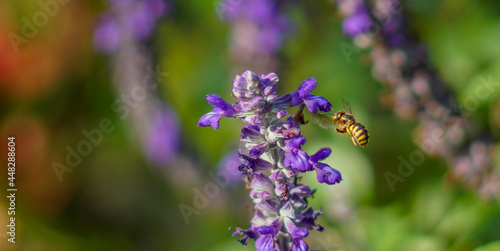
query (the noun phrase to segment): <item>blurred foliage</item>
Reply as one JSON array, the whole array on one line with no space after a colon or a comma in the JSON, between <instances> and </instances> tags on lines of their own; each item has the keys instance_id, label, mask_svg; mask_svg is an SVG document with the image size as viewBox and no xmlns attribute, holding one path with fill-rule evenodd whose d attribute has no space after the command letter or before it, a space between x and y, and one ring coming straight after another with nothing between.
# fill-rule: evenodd
<instances>
[{"instance_id":1,"label":"blurred foliage","mask_svg":"<svg viewBox=\"0 0 500 251\"><path fill-rule=\"evenodd\" d=\"M7 136L16 135L17 172L16 244L7 243L7 200L2 197L0 205L0 250L253 250L239 244L227 229L234 226L248 227L252 206L243 183L237 186L221 188L219 193L186 224L178 209L181 202L193 207L194 189L203 190L206 185L214 182L209 174L225 154L237 146L241 122L222 119L220 130L196 127L199 117L211 109L204 99L206 94L215 93L231 101L232 64L228 50L230 25L220 20L215 10L215 1L173 1L173 11L158 23L153 38L148 42L156 62L168 76L160 87L161 95L178 113L182 126L182 154L174 164L155 167L146 161L139 144L125 120L121 120L109 108L118 96L113 84L110 57L97 54L92 46L92 32L100 15L107 7L106 1L73 1L61 6L59 12L15 54L6 36L9 32L21 33L23 17L31 18L41 7L35 2L8 1L0 3L0 48L1 142L5 146ZM313 233L306 239L313 250L500 250L500 214L498 201L483 201L473 192L446 178L444 161L427 156L422 164L392 192L384 176L385 171L397 172L401 157L405 159L418 148L411 141L412 123L396 120L390 110L381 104L380 99L386 90L372 79L365 51L353 55L349 64L338 45L352 42L343 36L340 29L341 18L330 1L318 1L295 1L286 8L295 23L295 32L285 43L281 57L279 94L293 91L305 78L316 77L319 85L314 92L330 99L335 110L342 109L342 97L349 101L355 116L370 130L371 140L366 149L354 148L347 136L323 129L311 123L304 127L303 134L309 139L304 147L309 153L327 145L334 150L328 164L342 172L344 181L336 186L317 184L313 175L303 177L317 191L311 203L325 212L319 222L327 228L324 234ZM500 4L496 1L426 0L422 1L406 1L407 11L418 34L429 47L431 56L446 81L450 83L462 103L474 91L480 77L490 77L500 83L500 52ZM67 145L74 148L84 137L81 130L98 128L99 121L109 118L116 127L71 173L65 173L60 183L51 166L54 161L65 163ZM500 137L500 92L497 87L470 115ZM6 164L6 147L2 147L2 163ZM6 185L6 167L0 177Z\"/></svg>"}]
</instances>

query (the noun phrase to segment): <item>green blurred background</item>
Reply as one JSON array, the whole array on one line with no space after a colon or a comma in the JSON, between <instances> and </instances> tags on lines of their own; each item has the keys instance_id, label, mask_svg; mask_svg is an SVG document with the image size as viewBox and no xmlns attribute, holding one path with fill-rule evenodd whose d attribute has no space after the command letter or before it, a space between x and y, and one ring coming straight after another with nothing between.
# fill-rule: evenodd
<instances>
[{"instance_id":1,"label":"green blurred background","mask_svg":"<svg viewBox=\"0 0 500 251\"><path fill-rule=\"evenodd\" d=\"M230 85L234 75L229 49L231 25L218 19L213 0L173 1L173 11L157 23L149 46L162 71L168 73L160 88L160 95L178 114L181 125L181 152L173 164L160 166L149 164L127 120L122 120L109 108L118 96L112 81L111 57L96 52L92 44L92 36L99 14L106 10L107 1L70 1L16 53L6 35L10 32L20 33L23 17L32 17L40 8L36 1L7 1L0 2L0 125L2 165L6 166L7 136L16 136L17 167L16 244L7 241L8 203L6 196L7 170L1 173L0 226L0 250L254 250L252 241L248 247L240 245L227 229L236 226L247 228L253 212L245 184L223 188L185 222L178 205L194 206L195 193L214 181L209 174L226 154L238 146L241 121L222 118L220 130L196 127L199 117L212 109L205 101L205 94L215 93L231 101ZM333 186L318 184L313 175L305 175L304 181L318 191L310 203L324 212L319 221L326 229L324 233L312 233L306 240L312 249L327 250L500 250L500 238L500 205L498 201L486 201L457 182L448 180L446 161L427 156L411 176L391 190L383 174L387 171L397 172L400 156L405 159L418 148L412 141L412 130L417 123L398 120L380 100L387 91L372 78L366 50L355 53L349 64L339 48L341 43L353 43L341 33L341 18L331 1L296 1L286 10L295 24L295 32L285 41L281 54L279 94L294 91L305 78L316 77L318 86L314 93L328 98L336 109L342 109L342 98L348 100L355 115L370 131L371 141L365 149L353 147L348 137L309 123L302 132L309 139L304 148L309 154L324 146L332 147L333 153L327 162L343 174L343 182ZM500 3L496 1L423 0L405 2L412 24L420 37L429 47L430 57L462 101L478 83L477 76L491 77L500 82ZM68 146L74 147L85 137L81 130L98 128L100 120L109 118L116 127L71 173L65 173L60 183L52 167L54 161L64 163ZM500 134L500 90L496 89L470 116L483 126L490 129L497 138Z\"/></svg>"}]
</instances>

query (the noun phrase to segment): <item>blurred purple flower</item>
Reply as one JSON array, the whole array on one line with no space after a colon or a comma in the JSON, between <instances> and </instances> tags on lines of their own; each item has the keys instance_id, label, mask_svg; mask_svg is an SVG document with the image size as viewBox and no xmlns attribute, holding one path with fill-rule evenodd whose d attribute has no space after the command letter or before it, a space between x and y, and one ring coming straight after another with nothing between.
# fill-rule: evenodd
<instances>
[{"instance_id":1,"label":"blurred purple flower","mask_svg":"<svg viewBox=\"0 0 500 251\"><path fill-rule=\"evenodd\" d=\"M242 173L237 168L241 165L239 155L237 151L232 151L228 153L227 153L219 163L217 168L217 172L218 176L228 177L227 178L227 182L229 186L233 186L238 184L242 182L243 178Z\"/></svg>"},{"instance_id":2,"label":"blurred purple flower","mask_svg":"<svg viewBox=\"0 0 500 251\"><path fill-rule=\"evenodd\" d=\"M387 42L391 45L394 46L401 46L405 45L406 42L407 44L407 36L401 31L405 29L405 21L399 16L396 16L392 17L384 23L383 31Z\"/></svg>"},{"instance_id":3,"label":"blurred purple flower","mask_svg":"<svg viewBox=\"0 0 500 251\"><path fill-rule=\"evenodd\" d=\"M280 12L278 1L274 0L241 0L235 4L233 0L222 0L219 5L223 7L222 17L234 23L237 36L244 36L245 40L250 39L249 44L255 44L256 46L251 48L256 49L258 53L267 54L275 54L282 45L284 37L291 32L291 23L288 17ZM254 53L249 51L239 51L243 53ZM254 28L249 29L248 25ZM247 25L237 25L244 23ZM245 50L244 47L239 49Z\"/></svg>"},{"instance_id":4,"label":"blurred purple flower","mask_svg":"<svg viewBox=\"0 0 500 251\"><path fill-rule=\"evenodd\" d=\"M138 4L134 10L129 13L127 20L130 23L126 26L130 28L130 29L134 38L138 40L143 40L149 35L152 30L154 26L154 14L150 11L153 11L145 5L145 1L141 4Z\"/></svg>"},{"instance_id":5,"label":"blurred purple flower","mask_svg":"<svg viewBox=\"0 0 500 251\"><path fill-rule=\"evenodd\" d=\"M149 160L153 163L160 165L169 163L171 161L176 157L179 150L180 134L179 122L175 113L170 109L164 106L157 111L153 116L151 123L149 127L148 134L146 138L145 151Z\"/></svg>"},{"instance_id":6,"label":"blurred purple flower","mask_svg":"<svg viewBox=\"0 0 500 251\"><path fill-rule=\"evenodd\" d=\"M106 53L111 53L117 50L121 42L131 39L135 41L141 41L149 37L155 25L155 21L169 10L169 6L162 0L110 0L110 10L103 15L94 33L94 46L99 50ZM129 38L129 33L131 37Z\"/></svg>"},{"instance_id":7,"label":"blurred purple flower","mask_svg":"<svg viewBox=\"0 0 500 251\"><path fill-rule=\"evenodd\" d=\"M95 47L101 51L106 53L110 53L117 50L119 46L120 40L120 34L118 24L113 18L105 16L101 21L100 24L95 31L93 40Z\"/></svg>"},{"instance_id":8,"label":"blurred purple flower","mask_svg":"<svg viewBox=\"0 0 500 251\"><path fill-rule=\"evenodd\" d=\"M164 15L168 14L171 10L171 7L170 2L166 2L166 0L146 0L147 4L147 8L149 9L149 13L151 13L153 14L153 18L159 18Z\"/></svg>"},{"instance_id":9,"label":"blurred purple flower","mask_svg":"<svg viewBox=\"0 0 500 251\"><path fill-rule=\"evenodd\" d=\"M370 17L367 9L363 2L358 4L354 12L349 16L348 16L343 20L342 25L343 32L350 37L354 37L360 34L369 32L369 29L372 23L372 21Z\"/></svg>"}]
</instances>

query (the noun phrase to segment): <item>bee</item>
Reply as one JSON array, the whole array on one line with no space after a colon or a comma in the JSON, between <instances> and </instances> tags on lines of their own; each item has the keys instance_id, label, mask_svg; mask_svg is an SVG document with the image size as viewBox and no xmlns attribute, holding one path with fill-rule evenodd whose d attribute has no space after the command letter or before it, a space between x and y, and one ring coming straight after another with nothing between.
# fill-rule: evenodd
<instances>
[{"instance_id":1,"label":"bee","mask_svg":"<svg viewBox=\"0 0 500 251\"><path fill-rule=\"evenodd\" d=\"M324 114L312 113L313 120L319 125L324 128L331 128L336 126L336 131L341 134L346 133L350 136L352 141L355 146L359 145L364 148L367 144L369 139L369 134L365 126L360 123L356 122L356 120L352 114L350 107L346 100L342 100L348 109L349 113L342 111L337 112L331 117Z\"/></svg>"}]
</instances>

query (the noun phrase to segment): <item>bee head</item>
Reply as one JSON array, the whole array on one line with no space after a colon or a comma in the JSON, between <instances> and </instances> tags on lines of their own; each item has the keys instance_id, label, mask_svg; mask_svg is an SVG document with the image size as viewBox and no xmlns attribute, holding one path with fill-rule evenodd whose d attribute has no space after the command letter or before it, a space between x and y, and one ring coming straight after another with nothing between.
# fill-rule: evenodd
<instances>
[{"instance_id":1,"label":"bee head","mask_svg":"<svg viewBox=\"0 0 500 251\"><path fill-rule=\"evenodd\" d=\"M337 112L332 118L332 119L334 123L338 123L342 118L344 116L345 112L341 111Z\"/></svg>"}]
</instances>

